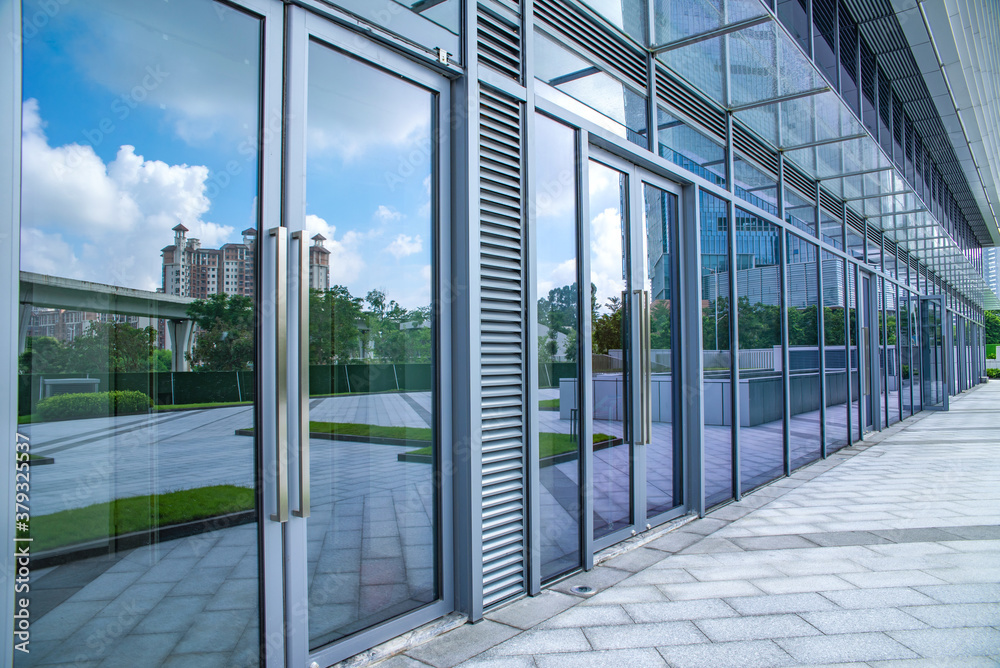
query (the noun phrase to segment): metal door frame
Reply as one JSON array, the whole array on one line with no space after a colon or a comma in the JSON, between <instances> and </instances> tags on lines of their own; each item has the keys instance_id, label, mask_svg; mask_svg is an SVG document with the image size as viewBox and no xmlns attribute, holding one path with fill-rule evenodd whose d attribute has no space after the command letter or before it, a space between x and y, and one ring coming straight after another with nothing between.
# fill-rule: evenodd
<instances>
[{"instance_id":1,"label":"metal door frame","mask_svg":"<svg viewBox=\"0 0 1000 668\"><path fill-rule=\"evenodd\" d=\"M677 197L677 223L672 231L671 247L675 250L671 268L673 285L671 294L680 294L683 273L680 267L679 232L686 209L685 198L688 192L683 186L627 159L610 153L599 147L587 144L587 154L581 157L581 164L586 168L592 160L625 174L627 182L626 209L623 213L626 241L624 247L629 298L623 308L628 308L628 323L638 322L639 301L645 298L635 286L645 284L641 274L644 263L633 260L642 256L645 231L641 222L641 213L644 207L643 187L647 183ZM593 555L600 550L655 527L688 512L688 467L682 465L680 485L684 493L685 503L655 516L647 516L646 499L646 450L643 444L636 444L636 435L641 433L641 411L634 409L640 395L641 375L630 368L628 396L623 398L630 429L630 497L631 509L629 525L598 539L594 538L592 510L584 518L584 555L585 569L593 568ZM672 308L672 363L679 378L672 383L672 422L680 426L684 409L679 390L681 369L680 348L674 340L680 333L680 308ZM584 441L584 480L592 480L592 448L593 420L591 383L586 378L582 401L585 406L581 429ZM642 334L639 327L631 326L628 333L628 340L632 350L622 354L628 365L635 367L635 351L639 351ZM673 435L675 449L686 463L690 455L679 430L675 427ZM581 225L590 228L589 193L581 193ZM580 259L582 285L590 281L590 253L582 253ZM580 350L589 350L590 329ZM593 489L587 489L584 494L593 496Z\"/></svg>"},{"instance_id":2,"label":"metal door frame","mask_svg":"<svg viewBox=\"0 0 1000 668\"><path fill-rule=\"evenodd\" d=\"M925 352L931 352L928 347L930 344L923 332L923 322L927 303L933 303L939 312L938 322L941 329L941 358L937 378L932 381L941 385L942 395L938 404L929 404L922 385L921 390L922 410L949 410L950 386L949 379L950 349L951 341L950 324L946 326L948 310L946 306L945 295L937 295L919 296L918 324L920 328L920 350L922 370L922 384L927 377L927 368L923 364L925 357ZM938 344L934 341L935 349Z\"/></svg>"}]
</instances>

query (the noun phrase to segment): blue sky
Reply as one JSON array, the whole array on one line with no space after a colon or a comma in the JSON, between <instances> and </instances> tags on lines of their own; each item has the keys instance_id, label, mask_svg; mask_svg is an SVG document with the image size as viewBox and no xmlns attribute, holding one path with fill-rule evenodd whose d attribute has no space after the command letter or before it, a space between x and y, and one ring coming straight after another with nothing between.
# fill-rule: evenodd
<instances>
[{"instance_id":1,"label":"blue sky","mask_svg":"<svg viewBox=\"0 0 1000 668\"><path fill-rule=\"evenodd\" d=\"M256 225L260 60L260 21L207 0L135 1L94 0L63 5L39 33L24 40L24 84L22 269L149 290L160 286L160 249L173 241L172 227L181 222L208 247L239 240L242 229ZM315 45L310 80L307 198L310 231L323 233L332 252L331 283L344 283L357 295L379 287L410 308L429 303L430 231L428 137L431 103L430 93ZM25 0L25 16L44 10L34 0Z\"/></svg>"}]
</instances>

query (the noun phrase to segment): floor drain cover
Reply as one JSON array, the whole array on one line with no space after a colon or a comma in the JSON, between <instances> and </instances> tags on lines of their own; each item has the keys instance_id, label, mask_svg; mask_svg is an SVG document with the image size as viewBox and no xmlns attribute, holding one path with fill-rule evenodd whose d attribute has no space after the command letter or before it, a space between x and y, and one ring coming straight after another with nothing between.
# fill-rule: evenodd
<instances>
[{"instance_id":1,"label":"floor drain cover","mask_svg":"<svg viewBox=\"0 0 1000 668\"><path fill-rule=\"evenodd\" d=\"M572 586L571 591L572 593L583 596L588 596L592 595L596 592L594 588L590 586L583 585Z\"/></svg>"}]
</instances>

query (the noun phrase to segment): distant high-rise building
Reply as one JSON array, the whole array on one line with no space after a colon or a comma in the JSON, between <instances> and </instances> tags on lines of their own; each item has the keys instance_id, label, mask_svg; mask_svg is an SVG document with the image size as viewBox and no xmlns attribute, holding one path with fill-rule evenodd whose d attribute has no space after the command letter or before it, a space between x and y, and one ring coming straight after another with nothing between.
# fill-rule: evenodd
<instances>
[{"instance_id":1,"label":"distant high-rise building","mask_svg":"<svg viewBox=\"0 0 1000 668\"><path fill-rule=\"evenodd\" d=\"M317 234L311 238L315 243L309 248L310 280L310 288L321 290L328 290L330 286L329 281L329 260L330 252L324 245L325 237L320 234Z\"/></svg>"},{"instance_id":2,"label":"distant high-rise building","mask_svg":"<svg viewBox=\"0 0 1000 668\"><path fill-rule=\"evenodd\" d=\"M986 282L996 295L1000 296L1000 248L994 247L988 247L983 249L983 274Z\"/></svg>"},{"instance_id":3,"label":"distant high-rise building","mask_svg":"<svg viewBox=\"0 0 1000 668\"><path fill-rule=\"evenodd\" d=\"M242 243L226 243L219 249L203 248L198 238L186 238L187 228L180 223L172 229L175 233L174 244L162 248L162 289L168 294L204 299L214 294L224 294L254 296L254 255L256 248L256 230L249 228L243 231Z\"/></svg>"}]
</instances>

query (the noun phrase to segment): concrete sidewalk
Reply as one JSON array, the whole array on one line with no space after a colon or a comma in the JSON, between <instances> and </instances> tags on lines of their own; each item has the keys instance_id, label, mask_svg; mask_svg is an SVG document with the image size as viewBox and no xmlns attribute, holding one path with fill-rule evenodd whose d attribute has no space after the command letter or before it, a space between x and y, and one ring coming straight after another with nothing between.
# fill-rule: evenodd
<instances>
[{"instance_id":1,"label":"concrete sidewalk","mask_svg":"<svg viewBox=\"0 0 1000 668\"><path fill-rule=\"evenodd\" d=\"M863 665L999 666L1000 658L1000 383L992 382L953 400L950 413L924 412L707 516L554 586L537 597L521 600L488 614L485 621L460 628L380 664L381 668L476 666L496 668L595 666L602 668L670 666L710 668L814 664ZM595 587L597 594L584 598L570 592L578 583Z\"/></svg>"}]
</instances>

